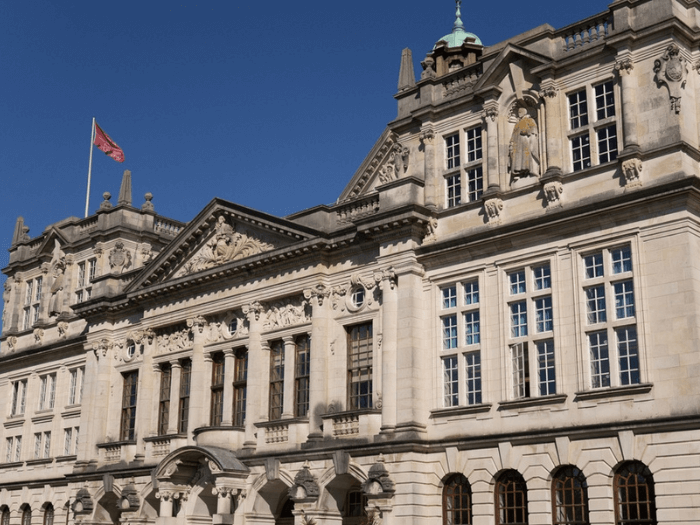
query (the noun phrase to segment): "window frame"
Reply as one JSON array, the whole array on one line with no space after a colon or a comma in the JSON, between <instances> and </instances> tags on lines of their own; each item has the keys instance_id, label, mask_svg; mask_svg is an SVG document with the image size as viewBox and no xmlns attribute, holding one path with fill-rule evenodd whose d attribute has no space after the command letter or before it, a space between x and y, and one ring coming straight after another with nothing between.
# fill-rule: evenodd
<instances>
[{"instance_id":1,"label":"window frame","mask_svg":"<svg viewBox=\"0 0 700 525\"><path fill-rule=\"evenodd\" d=\"M234 374L233 383L232 424L236 427L244 427L247 408L247 386L248 358L249 354L247 349L242 348L235 351Z\"/></svg>"},{"instance_id":2,"label":"window frame","mask_svg":"<svg viewBox=\"0 0 700 525\"><path fill-rule=\"evenodd\" d=\"M210 355L212 364L211 368L210 399L210 412L209 425L212 427L217 427L221 425L223 420L224 393L225 375L225 357L223 352L215 352Z\"/></svg>"},{"instance_id":3,"label":"window frame","mask_svg":"<svg viewBox=\"0 0 700 525\"><path fill-rule=\"evenodd\" d=\"M499 475L495 484L494 490L495 502L495 521L496 525L528 525L529 521L528 506L528 496L527 483L521 474L515 470L506 470ZM515 518L524 517L524 519L506 520L502 519L503 511L509 510L517 512L522 515ZM515 485L514 489L510 490L510 485ZM522 501L518 502L518 493ZM507 501L510 494L512 501ZM502 494L505 498L500 498Z\"/></svg>"},{"instance_id":4,"label":"window frame","mask_svg":"<svg viewBox=\"0 0 700 525\"><path fill-rule=\"evenodd\" d=\"M160 368L159 394L158 403L158 412L157 433L160 437L168 434L170 411L172 376L172 366L168 363L163 363Z\"/></svg>"},{"instance_id":5,"label":"window frame","mask_svg":"<svg viewBox=\"0 0 700 525\"><path fill-rule=\"evenodd\" d=\"M311 350L310 337L307 333L296 337L294 341L295 348L294 365L294 416L299 418L308 417L310 406L310 368Z\"/></svg>"},{"instance_id":6,"label":"window frame","mask_svg":"<svg viewBox=\"0 0 700 525\"><path fill-rule=\"evenodd\" d=\"M352 411L374 409L373 394L374 337L374 323L371 319L364 322L346 326L347 362L347 410ZM356 330L358 334L357 339L353 339ZM361 338L362 333L367 335Z\"/></svg>"},{"instance_id":7,"label":"window frame","mask_svg":"<svg viewBox=\"0 0 700 525\"><path fill-rule=\"evenodd\" d=\"M657 511L655 497L655 487L653 475L648 467L644 464L638 461L628 461L619 466L616 470L614 475L613 484L615 519L615 525L657 525ZM639 518L639 516L631 518L624 515L624 510L630 503L635 504L637 514L640 508L640 499L625 502L621 501L621 483L622 473L629 471L628 479L630 478L635 482L626 486L635 488L635 494L639 497L640 487L646 487L647 498L642 503L646 503L647 511L647 518ZM643 484L638 482L640 477L646 478Z\"/></svg>"},{"instance_id":8,"label":"window frame","mask_svg":"<svg viewBox=\"0 0 700 525\"><path fill-rule=\"evenodd\" d=\"M122 403L121 409L120 438L121 441L134 441L136 434L136 415L138 396L138 390L139 370L130 371L122 373L123 380Z\"/></svg>"},{"instance_id":9,"label":"window frame","mask_svg":"<svg viewBox=\"0 0 700 525\"><path fill-rule=\"evenodd\" d=\"M467 478L462 473L448 475L443 485L442 496L442 513L443 525L472 525L473 515L473 502L471 486ZM459 499L459 508L455 504L455 499ZM459 516L450 517L449 512ZM463 518L466 512L466 519ZM466 498L466 507L464 504Z\"/></svg>"},{"instance_id":10,"label":"window frame","mask_svg":"<svg viewBox=\"0 0 700 525\"><path fill-rule=\"evenodd\" d=\"M186 434L188 430L189 420L189 405L191 393L192 360L188 358L182 360L180 363L181 368L179 389L178 396L178 434Z\"/></svg>"},{"instance_id":11,"label":"window frame","mask_svg":"<svg viewBox=\"0 0 700 525\"><path fill-rule=\"evenodd\" d=\"M486 144L484 138L485 130L482 124L478 123L447 134L443 135L444 151L444 208L449 209L460 205L479 201L487 185L485 176L484 161L484 152ZM456 157L452 152L454 144L450 145L450 140L456 140L457 150Z\"/></svg>"},{"instance_id":12,"label":"window frame","mask_svg":"<svg viewBox=\"0 0 700 525\"><path fill-rule=\"evenodd\" d=\"M284 383L285 355L285 344L283 340L279 339L270 342L269 351L269 370L268 409L268 421L277 421L281 419L284 412L284 393L285 387Z\"/></svg>"},{"instance_id":13,"label":"window frame","mask_svg":"<svg viewBox=\"0 0 700 525\"><path fill-rule=\"evenodd\" d=\"M589 514L589 508L588 487L586 478L582 471L573 465L565 465L558 468L552 477L551 489L552 511L552 525L590 525ZM562 496L565 492L567 495Z\"/></svg>"}]
</instances>

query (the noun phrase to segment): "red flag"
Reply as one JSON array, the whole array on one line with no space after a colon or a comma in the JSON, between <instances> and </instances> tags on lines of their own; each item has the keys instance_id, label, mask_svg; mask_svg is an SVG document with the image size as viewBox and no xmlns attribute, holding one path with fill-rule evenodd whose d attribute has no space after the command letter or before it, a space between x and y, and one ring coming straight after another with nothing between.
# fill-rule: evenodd
<instances>
[{"instance_id":1,"label":"red flag","mask_svg":"<svg viewBox=\"0 0 700 525\"><path fill-rule=\"evenodd\" d=\"M107 155L111 157L118 162L124 162L124 153L122 149L101 129L97 123L95 123L96 128L95 133L94 144Z\"/></svg>"}]
</instances>

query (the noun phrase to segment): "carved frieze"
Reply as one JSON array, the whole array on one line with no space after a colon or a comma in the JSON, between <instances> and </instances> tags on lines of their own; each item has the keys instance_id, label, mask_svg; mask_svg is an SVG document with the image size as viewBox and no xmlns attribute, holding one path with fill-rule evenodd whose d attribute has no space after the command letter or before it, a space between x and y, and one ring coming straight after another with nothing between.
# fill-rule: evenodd
<instances>
[{"instance_id":1,"label":"carved frieze","mask_svg":"<svg viewBox=\"0 0 700 525\"><path fill-rule=\"evenodd\" d=\"M219 216L216 223L214 235L181 269L176 272L175 277L184 276L267 251L274 249L273 245L253 236L243 229L236 227L227 223L225 217Z\"/></svg>"},{"instance_id":2,"label":"carved frieze","mask_svg":"<svg viewBox=\"0 0 700 525\"><path fill-rule=\"evenodd\" d=\"M409 149L397 142L393 144L385 164L378 170L380 183L383 184L399 178L401 174L407 171L409 158Z\"/></svg>"},{"instance_id":3,"label":"carved frieze","mask_svg":"<svg viewBox=\"0 0 700 525\"><path fill-rule=\"evenodd\" d=\"M298 300L278 301L267 305L263 325L264 330L273 330L290 326L306 323L310 321L310 313L307 308L309 303L305 300Z\"/></svg>"},{"instance_id":4,"label":"carved frieze","mask_svg":"<svg viewBox=\"0 0 700 525\"><path fill-rule=\"evenodd\" d=\"M668 88L671 105L671 110L678 114L681 109L681 100L682 90L685 86L688 71L686 59L680 55L680 49L674 42L666 48L664 55L659 59L655 60L654 64L655 80L660 87L663 83Z\"/></svg>"},{"instance_id":5,"label":"carved frieze","mask_svg":"<svg viewBox=\"0 0 700 525\"><path fill-rule=\"evenodd\" d=\"M255 320L259 322L261 314L264 310L262 304L257 301L243 306L242 309L243 313L250 319L250 315L254 316Z\"/></svg>"},{"instance_id":6,"label":"carved frieze","mask_svg":"<svg viewBox=\"0 0 700 525\"><path fill-rule=\"evenodd\" d=\"M193 337L192 330L188 327L182 327L181 325L178 327L166 329L157 332L156 341L157 354L163 354L192 348L193 344Z\"/></svg>"}]
</instances>

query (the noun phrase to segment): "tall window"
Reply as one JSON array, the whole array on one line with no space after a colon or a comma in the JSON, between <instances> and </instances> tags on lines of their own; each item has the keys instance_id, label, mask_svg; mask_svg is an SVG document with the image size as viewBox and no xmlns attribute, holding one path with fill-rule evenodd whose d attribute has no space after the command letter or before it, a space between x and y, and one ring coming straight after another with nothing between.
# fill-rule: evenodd
<instances>
[{"instance_id":1,"label":"tall window","mask_svg":"<svg viewBox=\"0 0 700 525\"><path fill-rule=\"evenodd\" d=\"M212 355L212 369L211 392L211 401L210 426L220 426L222 421L223 409L223 403L225 367L224 354L219 352Z\"/></svg>"},{"instance_id":2,"label":"tall window","mask_svg":"<svg viewBox=\"0 0 700 525\"><path fill-rule=\"evenodd\" d=\"M45 459L50 457L51 439L51 432L39 432L34 434L34 459Z\"/></svg>"},{"instance_id":3,"label":"tall window","mask_svg":"<svg viewBox=\"0 0 700 525\"><path fill-rule=\"evenodd\" d=\"M42 295L42 290L43 278L40 276L34 279L31 279L26 281L24 308L23 312L22 329L27 330L38 321L40 312L40 303Z\"/></svg>"},{"instance_id":4,"label":"tall window","mask_svg":"<svg viewBox=\"0 0 700 525\"><path fill-rule=\"evenodd\" d=\"M296 338L295 343L295 409L294 413L295 417L307 417L309 410L310 363L310 339L308 335L303 335Z\"/></svg>"},{"instance_id":5,"label":"tall window","mask_svg":"<svg viewBox=\"0 0 700 525\"><path fill-rule=\"evenodd\" d=\"M0 525L10 525L10 512L8 507L3 505L2 512L0 519Z\"/></svg>"},{"instance_id":6,"label":"tall window","mask_svg":"<svg viewBox=\"0 0 700 525\"><path fill-rule=\"evenodd\" d=\"M122 408L121 418L120 439L123 441L133 441L135 437L136 411L138 384L138 371L134 371L123 374L123 385Z\"/></svg>"},{"instance_id":7,"label":"tall window","mask_svg":"<svg viewBox=\"0 0 700 525\"><path fill-rule=\"evenodd\" d=\"M445 137L446 159L446 169L450 170L456 168L460 166L460 142L459 133L458 133Z\"/></svg>"},{"instance_id":8,"label":"tall window","mask_svg":"<svg viewBox=\"0 0 700 525\"><path fill-rule=\"evenodd\" d=\"M462 203L461 182L461 175L459 173L445 177L446 197L446 207L449 208L457 206Z\"/></svg>"},{"instance_id":9,"label":"tall window","mask_svg":"<svg viewBox=\"0 0 700 525\"><path fill-rule=\"evenodd\" d=\"M588 346L590 365L590 383L592 388L601 388L637 384L641 382L638 338L636 324L636 307L631 249L629 244L585 254L581 257L584 289L586 338Z\"/></svg>"},{"instance_id":10,"label":"tall window","mask_svg":"<svg viewBox=\"0 0 700 525\"><path fill-rule=\"evenodd\" d=\"M569 137L571 147L572 167L574 171L585 169L594 164L602 164L616 160L618 152L618 145L615 118L615 100L612 81L608 81L582 89L568 95L570 132ZM588 101L591 96L594 100L595 110L591 115L588 108Z\"/></svg>"},{"instance_id":11,"label":"tall window","mask_svg":"<svg viewBox=\"0 0 700 525\"><path fill-rule=\"evenodd\" d=\"M172 377L172 369L170 365L166 364L161 367L159 397L158 424L158 434L163 435L167 434L169 422L170 406L170 393Z\"/></svg>"},{"instance_id":12,"label":"tall window","mask_svg":"<svg viewBox=\"0 0 700 525\"><path fill-rule=\"evenodd\" d=\"M49 504L46 504L44 508L43 525L53 525L54 519L54 508L52 504L48 503Z\"/></svg>"},{"instance_id":13,"label":"tall window","mask_svg":"<svg viewBox=\"0 0 700 525\"><path fill-rule=\"evenodd\" d=\"M25 411L27 379L23 379L25 380L13 381L12 386L11 416L23 415Z\"/></svg>"},{"instance_id":14,"label":"tall window","mask_svg":"<svg viewBox=\"0 0 700 525\"><path fill-rule=\"evenodd\" d=\"M483 192L484 185L482 164L483 160L482 139L482 128L478 125L477 127L466 130L467 161L465 167L467 186L467 196L470 203L479 200Z\"/></svg>"},{"instance_id":15,"label":"tall window","mask_svg":"<svg viewBox=\"0 0 700 525\"><path fill-rule=\"evenodd\" d=\"M270 369L269 400L269 420L274 420L281 419L283 410L284 388L284 373L285 347L283 341L278 340L271 343L270 354Z\"/></svg>"},{"instance_id":16,"label":"tall window","mask_svg":"<svg viewBox=\"0 0 700 525\"><path fill-rule=\"evenodd\" d=\"M64 428L64 442L63 455L66 456L75 455L77 454L79 434L79 427L75 427L71 428Z\"/></svg>"},{"instance_id":17,"label":"tall window","mask_svg":"<svg viewBox=\"0 0 700 525\"><path fill-rule=\"evenodd\" d=\"M38 409L41 410L50 409L54 409L55 400L56 378L56 374L49 374L40 376L41 386Z\"/></svg>"},{"instance_id":18,"label":"tall window","mask_svg":"<svg viewBox=\"0 0 700 525\"><path fill-rule=\"evenodd\" d=\"M348 406L350 410L372 408L372 381L373 343L372 322L352 326L347 329L348 369Z\"/></svg>"},{"instance_id":19,"label":"tall window","mask_svg":"<svg viewBox=\"0 0 700 525\"><path fill-rule=\"evenodd\" d=\"M589 525L588 512L588 505L587 484L586 479L582 472L577 468L573 466L567 466L559 469L553 479L552 483L553 525Z\"/></svg>"},{"instance_id":20,"label":"tall window","mask_svg":"<svg viewBox=\"0 0 700 525\"><path fill-rule=\"evenodd\" d=\"M442 507L443 519L443 525L472 525L472 502L470 485L466 477L461 474L456 474L448 478L443 489Z\"/></svg>"},{"instance_id":21,"label":"tall window","mask_svg":"<svg viewBox=\"0 0 700 525\"><path fill-rule=\"evenodd\" d=\"M19 462L21 458L22 436L15 436L6 438L6 449L5 462L8 463L15 462Z\"/></svg>"},{"instance_id":22,"label":"tall window","mask_svg":"<svg viewBox=\"0 0 700 525\"><path fill-rule=\"evenodd\" d=\"M496 525L528 525L527 497L527 489L525 481L517 471L509 470L499 476L495 489L496 517Z\"/></svg>"},{"instance_id":23,"label":"tall window","mask_svg":"<svg viewBox=\"0 0 700 525\"><path fill-rule=\"evenodd\" d=\"M482 402L481 389L481 366L480 355L481 333L479 280L474 278L440 287L440 307L443 313L440 319L442 332L442 340L443 406L447 407L478 404Z\"/></svg>"},{"instance_id":24,"label":"tall window","mask_svg":"<svg viewBox=\"0 0 700 525\"><path fill-rule=\"evenodd\" d=\"M91 298L92 282L96 276L96 267L97 263L96 259L93 258L86 261L81 262L77 264L78 274L76 284L76 302L79 303L87 300Z\"/></svg>"},{"instance_id":25,"label":"tall window","mask_svg":"<svg viewBox=\"0 0 700 525\"><path fill-rule=\"evenodd\" d=\"M32 514L31 509L29 505L25 505L25 506L22 513L22 524L20 525L31 525Z\"/></svg>"},{"instance_id":26,"label":"tall window","mask_svg":"<svg viewBox=\"0 0 700 525\"><path fill-rule=\"evenodd\" d=\"M74 368L70 370L70 377L69 400L68 404L72 405L81 403L83 386L84 368L80 367L78 368Z\"/></svg>"},{"instance_id":27,"label":"tall window","mask_svg":"<svg viewBox=\"0 0 700 525\"><path fill-rule=\"evenodd\" d=\"M244 349L239 349L235 355L235 364L233 390L233 425L239 427L243 426L245 422L246 412L247 384L248 352Z\"/></svg>"},{"instance_id":28,"label":"tall window","mask_svg":"<svg viewBox=\"0 0 700 525\"><path fill-rule=\"evenodd\" d=\"M657 525L653 477L648 468L640 462L634 461L625 463L616 473L614 479L615 501L615 525Z\"/></svg>"},{"instance_id":29,"label":"tall window","mask_svg":"<svg viewBox=\"0 0 700 525\"><path fill-rule=\"evenodd\" d=\"M189 403L191 386L192 364L191 359L186 359L181 362L181 372L179 398L178 411L178 431L180 434L184 434L188 432L189 412Z\"/></svg>"},{"instance_id":30,"label":"tall window","mask_svg":"<svg viewBox=\"0 0 700 525\"><path fill-rule=\"evenodd\" d=\"M508 305L510 321L510 350L512 393L513 399L556 394L555 359L553 333L554 328L551 271L548 263L540 263L507 273L507 284L509 299Z\"/></svg>"},{"instance_id":31,"label":"tall window","mask_svg":"<svg viewBox=\"0 0 700 525\"><path fill-rule=\"evenodd\" d=\"M464 196L467 202L473 202L480 199L484 189L482 136L483 134L481 125L464 131L464 136L466 143L466 157L462 159L460 153L460 134L458 133L445 137L446 153L446 171L459 169L459 171L445 174L445 206L449 208L461 204ZM463 188L463 181L467 183ZM464 178L462 172L462 166L464 171Z\"/></svg>"}]
</instances>

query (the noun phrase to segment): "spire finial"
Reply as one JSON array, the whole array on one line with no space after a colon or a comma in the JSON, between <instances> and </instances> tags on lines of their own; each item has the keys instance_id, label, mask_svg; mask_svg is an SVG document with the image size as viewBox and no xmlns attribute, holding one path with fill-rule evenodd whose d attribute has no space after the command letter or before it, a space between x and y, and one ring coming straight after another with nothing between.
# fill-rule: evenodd
<instances>
[{"instance_id":1,"label":"spire finial","mask_svg":"<svg viewBox=\"0 0 700 525\"><path fill-rule=\"evenodd\" d=\"M460 31L464 31L464 27L463 23L461 19L461 11L460 7L461 7L462 0L456 0L456 18L453 27L453 34Z\"/></svg>"}]
</instances>

